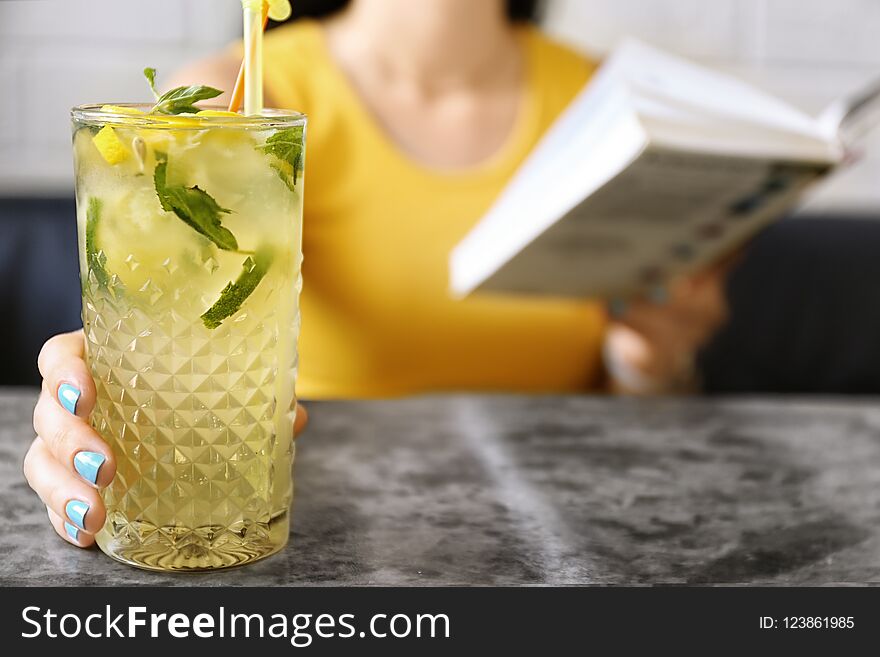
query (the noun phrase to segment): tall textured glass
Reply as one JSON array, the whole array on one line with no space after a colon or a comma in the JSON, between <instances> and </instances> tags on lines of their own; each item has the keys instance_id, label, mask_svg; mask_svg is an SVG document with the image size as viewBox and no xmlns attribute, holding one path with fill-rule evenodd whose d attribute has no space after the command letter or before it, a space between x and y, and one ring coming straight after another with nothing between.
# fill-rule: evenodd
<instances>
[{"instance_id":1,"label":"tall textured glass","mask_svg":"<svg viewBox=\"0 0 880 657\"><path fill-rule=\"evenodd\" d=\"M292 486L294 388L299 309L305 116L271 109L257 118L211 110L185 116L153 115L146 106L80 106L72 111L79 245L87 358L99 392L91 423L112 448L117 462L117 476L103 492L108 518L96 541L105 554L132 565L159 570L199 570L244 564L280 550L288 539Z\"/></svg>"}]
</instances>

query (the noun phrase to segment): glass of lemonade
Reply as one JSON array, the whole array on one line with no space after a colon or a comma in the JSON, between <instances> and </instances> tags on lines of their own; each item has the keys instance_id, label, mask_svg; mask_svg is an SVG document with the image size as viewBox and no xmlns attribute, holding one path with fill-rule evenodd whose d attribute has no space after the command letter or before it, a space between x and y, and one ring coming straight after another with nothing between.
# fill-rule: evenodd
<instances>
[{"instance_id":1,"label":"glass of lemonade","mask_svg":"<svg viewBox=\"0 0 880 657\"><path fill-rule=\"evenodd\" d=\"M294 394L299 307L305 116L273 109L253 118L212 109L187 116L151 114L147 105L91 106L72 109L78 229L87 359L98 390L92 425L111 447L117 460L117 475L103 493L108 519L96 538L103 552L130 565L159 570L200 570L245 564L278 551L287 542L292 489Z\"/></svg>"}]
</instances>

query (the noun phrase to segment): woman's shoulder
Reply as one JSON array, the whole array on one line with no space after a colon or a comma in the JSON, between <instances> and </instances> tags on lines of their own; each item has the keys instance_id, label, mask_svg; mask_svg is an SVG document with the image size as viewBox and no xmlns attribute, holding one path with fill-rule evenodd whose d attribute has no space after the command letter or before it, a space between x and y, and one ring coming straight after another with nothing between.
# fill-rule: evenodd
<instances>
[{"instance_id":1,"label":"woman's shoulder","mask_svg":"<svg viewBox=\"0 0 880 657\"><path fill-rule=\"evenodd\" d=\"M320 27L316 21L308 20L299 20L274 29L267 33L264 40L263 52L265 84L268 93L276 105L307 111L314 93L315 79L326 66L326 52L323 46Z\"/></svg>"},{"instance_id":2,"label":"woman's shoulder","mask_svg":"<svg viewBox=\"0 0 880 657\"><path fill-rule=\"evenodd\" d=\"M313 54L320 49L320 28L316 20L302 19L278 27L266 33L264 40L264 53L267 63L278 63L271 57L278 55Z\"/></svg>"}]
</instances>

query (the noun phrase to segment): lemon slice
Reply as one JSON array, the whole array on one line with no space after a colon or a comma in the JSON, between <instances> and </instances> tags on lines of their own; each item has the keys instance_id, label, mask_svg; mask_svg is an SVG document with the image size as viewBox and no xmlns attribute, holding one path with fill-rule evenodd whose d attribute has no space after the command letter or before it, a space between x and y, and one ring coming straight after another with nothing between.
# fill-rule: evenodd
<instances>
[{"instance_id":1,"label":"lemon slice","mask_svg":"<svg viewBox=\"0 0 880 657\"><path fill-rule=\"evenodd\" d=\"M118 164L128 158L130 154L128 150L123 143L118 137L112 127L108 125L101 128L93 138L93 142L96 147L102 156L109 164L114 165Z\"/></svg>"},{"instance_id":2,"label":"lemon slice","mask_svg":"<svg viewBox=\"0 0 880 657\"><path fill-rule=\"evenodd\" d=\"M195 116L200 117L224 117L241 118L241 114L234 112L225 111L219 110L202 110L197 112Z\"/></svg>"},{"instance_id":3,"label":"lemon slice","mask_svg":"<svg viewBox=\"0 0 880 657\"><path fill-rule=\"evenodd\" d=\"M268 0L269 6L268 16L274 21L280 22L286 20L291 16L292 10L289 0Z\"/></svg>"},{"instance_id":4,"label":"lemon slice","mask_svg":"<svg viewBox=\"0 0 880 657\"><path fill-rule=\"evenodd\" d=\"M164 123L173 126L197 126L203 122L195 116L197 115L173 115L151 114L149 118L153 121Z\"/></svg>"},{"instance_id":5,"label":"lemon slice","mask_svg":"<svg viewBox=\"0 0 880 657\"><path fill-rule=\"evenodd\" d=\"M112 105L104 105L100 108L102 112L117 114L134 115L145 115L144 111L137 108L131 107Z\"/></svg>"}]
</instances>

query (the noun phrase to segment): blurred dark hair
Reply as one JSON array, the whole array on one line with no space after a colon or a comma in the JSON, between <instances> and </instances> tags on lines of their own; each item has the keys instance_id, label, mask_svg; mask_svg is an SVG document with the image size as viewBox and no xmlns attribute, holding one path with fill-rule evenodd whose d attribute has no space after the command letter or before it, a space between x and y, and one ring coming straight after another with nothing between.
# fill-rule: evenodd
<instances>
[{"instance_id":1,"label":"blurred dark hair","mask_svg":"<svg viewBox=\"0 0 880 657\"><path fill-rule=\"evenodd\" d=\"M302 18L322 18L335 13L343 9L348 5L350 0L295 0L292 4L292 17L288 20L296 20ZM543 7L543 0L506 0L507 13L510 20L520 22L537 22L541 17L541 11ZM276 26L274 22L270 21L269 28Z\"/></svg>"}]
</instances>

